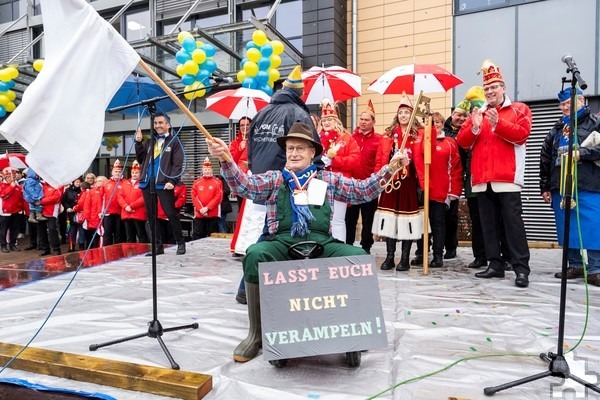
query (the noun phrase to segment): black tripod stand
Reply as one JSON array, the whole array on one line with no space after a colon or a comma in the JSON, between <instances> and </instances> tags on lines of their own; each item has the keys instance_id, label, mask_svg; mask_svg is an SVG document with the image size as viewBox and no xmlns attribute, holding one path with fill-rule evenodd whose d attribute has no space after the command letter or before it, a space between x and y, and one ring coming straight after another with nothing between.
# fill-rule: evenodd
<instances>
[{"instance_id":1,"label":"black tripod stand","mask_svg":"<svg viewBox=\"0 0 600 400\"><path fill-rule=\"evenodd\" d=\"M565 316L566 303L567 275L570 223L572 188L573 177L572 172L574 129L569 129L568 142L567 171L566 170L564 205L565 214L563 230L564 234L562 258L562 270L559 315L559 326L557 352L541 353L540 358L549 363L548 370L543 372L497 386L484 388L484 394L490 396L500 391L551 376L567 379L571 379L595 392L600 393L600 388L570 373L570 368L564 356L563 351ZM570 115L571 126L575 127L576 109L577 105L576 92L577 83L583 90L588 86L581 77L578 69L570 56L563 56L562 61L568 64L567 72L572 74L571 80L562 77L563 87L565 82L571 82Z\"/></svg>"},{"instance_id":2,"label":"black tripod stand","mask_svg":"<svg viewBox=\"0 0 600 400\"><path fill-rule=\"evenodd\" d=\"M153 319L148 324L148 331L127 337L110 341L100 344L93 344L89 346L90 351L94 351L100 348L137 339L143 337L156 338L169 361L172 369L178 370L180 368L171 355L162 338L163 333L185 329L196 329L200 326L196 323L168 328L163 328L158 319L157 304L157 279L156 256L157 248L156 244L157 198L155 180L155 176L149 176L150 198L151 198L150 213L153 217L151 222L152 226L151 233L151 253L152 275L153 315ZM150 141L149 152L145 155L151 157L148 174L155 172L154 165L155 162L153 153L156 140L154 133L154 120L156 113L156 102L164 98L164 96L152 99L142 101L137 103L111 109L109 112L116 112L128 108L134 107L147 104L150 116Z\"/></svg>"}]
</instances>

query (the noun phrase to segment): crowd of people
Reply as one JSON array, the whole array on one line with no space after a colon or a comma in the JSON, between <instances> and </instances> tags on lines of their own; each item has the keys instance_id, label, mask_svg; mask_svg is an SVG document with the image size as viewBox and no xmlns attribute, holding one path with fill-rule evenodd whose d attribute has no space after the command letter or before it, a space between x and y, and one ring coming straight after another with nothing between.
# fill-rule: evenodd
<instances>
[{"instance_id":1,"label":"crowd of people","mask_svg":"<svg viewBox=\"0 0 600 400\"><path fill-rule=\"evenodd\" d=\"M252 119L245 117L238 121L239 131L226 150L241 173L254 175L284 170L290 162L278 139L287 135L294 124L301 123L309 127L312 140L319 143L312 165L316 168L358 181L367 179L387 165L396 153L405 153L409 161L382 185L381 195L363 201L343 202L333 196L329 232L335 240L354 246L360 218L360 247L369 254L376 237L386 242L386 255L381 270L406 271L423 263L423 249L432 250L431 268L443 267L444 260L456 258L459 199L464 192L470 216L473 259L469 268L488 267L474 275L481 279L504 277L506 270L514 270L516 287L527 287L529 283L529 251L522 215L521 191L524 184L525 145L531 132L532 114L526 105L509 99L500 67L488 61L483 66L483 85L470 88L448 118L437 112L433 113L429 191L429 225L424 227L424 125L418 118L410 119L415 107L408 96L402 95L393 119L382 133L375 132L376 113L371 100L359 115L355 132L349 132L342 121L336 104L324 100L320 115L311 114L302 100L303 86L299 66L293 70L267 106ZM136 136L136 160L131 167L130 178L124 179L123 166L116 160L110 178L88 174L63 188L52 188L29 169L26 176L11 167L2 170L0 230L0 248L2 252L18 251L17 238L27 223L31 234L29 249L40 249L42 255L60 252L60 244L68 241L70 251L122 242L148 242L156 225L157 254L164 253L163 243L177 244L177 255L186 253L179 214L187 199L187 187L181 180L183 172L183 148L178 138L172 136L169 117L161 113L154 118L156 140L153 148L139 131ZM600 286L600 250L585 229L593 229L598 213L591 208L600 190L592 177L598 174L600 151L599 119L586 107L583 93L577 91L578 131L575 157L578 168L576 203L583 216L584 230L573 230L570 245L568 279L583 276L583 260L587 263L591 283ZM570 125L570 87L558 94L563 116L546 138L541 156L540 187L544 201L551 203L556 215L558 237L561 244L564 219L563 189L560 181ZM193 183L191 194L194 211L193 240L224 230L226 213L232 210L229 200L231 182L224 182L228 177L214 176L211 163L207 156L200 176ZM251 200L265 212L265 224L255 241L262 242L271 236L267 200L255 195ZM239 302L246 302L243 278L237 297ZM430 230L432 240L425 244L422 239L425 228ZM239 204L243 203L243 194L232 187ZM416 256L410 260L412 243L416 241ZM155 189L157 203L152 205L151 186ZM399 241L400 258L395 260Z\"/></svg>"}]
</instances>

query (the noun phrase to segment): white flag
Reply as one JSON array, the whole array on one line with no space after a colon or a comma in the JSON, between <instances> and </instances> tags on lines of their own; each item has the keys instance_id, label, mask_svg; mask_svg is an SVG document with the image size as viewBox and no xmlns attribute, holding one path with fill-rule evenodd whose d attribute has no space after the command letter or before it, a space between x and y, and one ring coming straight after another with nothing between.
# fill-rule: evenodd
<instances>
[{"instance_id":1,"label":"white flag","mask_svg":"<svg viewBox=\"0 0 600 400\"><path fill-rule=\"evenodd\" d=\"M45 59L42 70L23 95L22 102L0 127L0 133L13 144L16 140L28 151L27 162L48 183L56 187L69 183L86 171L99 150L103 133L106 107L118 89L140 60L139 56L123 37L84 0L42 0L41 4L44 29Z\"/></svg>"}]
</instances>

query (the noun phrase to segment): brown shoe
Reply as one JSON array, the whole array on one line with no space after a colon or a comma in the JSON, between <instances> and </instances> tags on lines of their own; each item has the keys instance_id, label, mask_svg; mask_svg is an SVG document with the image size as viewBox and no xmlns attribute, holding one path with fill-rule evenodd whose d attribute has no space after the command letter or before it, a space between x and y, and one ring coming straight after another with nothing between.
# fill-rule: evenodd
<instances>
[{"instance_id":1,"label":"brown shoe","mask_svg":"<svg viewBox=\"0 0 600 400\"><path fill-rule=\"evenodd\" d=\"M587 276L587 283L595 286L600 286L600 273L596 274L592 274Z\"/></svg>"},{"instance_id":2,"label":"brown shoe","mask_svg":"<svg viewBox=\"0 0 600 400\"><path fill-rule=\"evenodd\" d=\"M582 268L577 268L567 267L566 279L570 279L583 278L584 274L584 272ZM562 278L562 272L558 272L554 274L555 278L560 279Z\"/></svg>"}]
</instances>

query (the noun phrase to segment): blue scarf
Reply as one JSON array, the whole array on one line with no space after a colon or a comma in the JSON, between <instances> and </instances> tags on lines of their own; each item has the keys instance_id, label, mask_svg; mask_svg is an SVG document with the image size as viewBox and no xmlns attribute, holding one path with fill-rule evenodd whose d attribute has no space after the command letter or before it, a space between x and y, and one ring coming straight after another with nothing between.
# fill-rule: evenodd
<instances>
[{"instance_id":1,"label":"blue scarf","mask_svg":"<svg viewBox=\"0 0 600 400\"><path fill-rule=\"evenodd\" d=\"M290 190L290 200L292 211L292 216L291 237L305 237L310 231L307 224L315 219L310 210L308 205L297 205L294 201L294 190L306 190L307 183L316 173L317 169L315 165L310 165L309 167L297 174L284 168L282 172L284 178L288 183Z\"/></svg>"}]
</instances>

